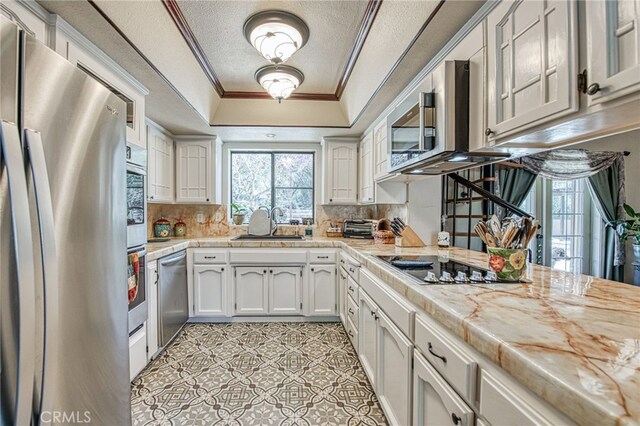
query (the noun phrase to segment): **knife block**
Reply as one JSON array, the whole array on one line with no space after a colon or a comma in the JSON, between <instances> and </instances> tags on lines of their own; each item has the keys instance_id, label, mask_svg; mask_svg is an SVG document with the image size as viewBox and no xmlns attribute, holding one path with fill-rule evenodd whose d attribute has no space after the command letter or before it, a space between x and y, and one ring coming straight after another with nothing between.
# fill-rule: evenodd
<instances>
[{"instance_id":1,"label":"knife block","mask_svg":"<svg viewBox=\"0 0 640 426\"><path fill-rule=\"evenodd\" d=\"M396 237L395 242L396 247L424 247L425 245L418 235L413 230L413 229L407 226L402 232L401 235Z\"/></svg>"}]
</instances>

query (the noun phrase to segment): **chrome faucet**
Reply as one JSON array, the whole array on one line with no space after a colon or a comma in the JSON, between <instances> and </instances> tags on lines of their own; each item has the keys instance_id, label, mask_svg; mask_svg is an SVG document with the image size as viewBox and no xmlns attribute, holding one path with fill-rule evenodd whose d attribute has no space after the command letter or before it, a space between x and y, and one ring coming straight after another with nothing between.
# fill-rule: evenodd
<instances>
[{"instance_id":1,"label":"chrome faucet","mask_svg":"<svg viewBox=\"0 0 640 426\"><path fill-rule=\"evenodd\" d=\"M271 230L271 235L273 236L276 232L278 227L278 223L275 219L274 213L278 213L278 216L284 216L284 213L282 209L276 206L272 208L269 215L271 220L273 224L273 226Z\"/></svg>"}]
</instances>

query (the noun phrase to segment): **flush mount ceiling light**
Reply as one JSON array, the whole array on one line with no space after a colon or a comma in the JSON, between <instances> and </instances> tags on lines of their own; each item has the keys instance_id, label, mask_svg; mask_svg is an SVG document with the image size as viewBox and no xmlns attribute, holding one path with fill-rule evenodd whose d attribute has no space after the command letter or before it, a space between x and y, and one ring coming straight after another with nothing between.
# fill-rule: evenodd
<instances>
[{"instance_id":1,"label":"flush mount ceiling light","mask_svg":"<svg viewBox=\"0 0 640 426\"><path fill-rule=\"evenodd\" d=\"M295 68L284 65L278 66L272 65L268 65L261 68L256 72L255 77L257 81L272 97L280 102L284 99L288 98L295 89L297 89L304 79L302 72Z\"/></svg>"},{"instance_id":2,"label":"flush mount ceiling light","mask_svg":"<svg viewBox=\"0 0 640 426\"><path fill-rule=\"evenodd\" d=\"M245 37L261 55L274 64L281 64L285 62L298 50L305 45L309 37L309 28L303 20L293 14L283 11L271 10L257 13L248 18L244 25L244 33Z\"/></svg>"}]
</instances>

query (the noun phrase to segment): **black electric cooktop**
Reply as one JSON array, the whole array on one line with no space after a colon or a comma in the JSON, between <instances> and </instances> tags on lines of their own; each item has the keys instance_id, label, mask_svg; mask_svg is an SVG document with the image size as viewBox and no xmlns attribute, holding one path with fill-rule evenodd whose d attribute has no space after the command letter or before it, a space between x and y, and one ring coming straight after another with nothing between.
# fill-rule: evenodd
<instances>
[{"instance_id":1,"label":"black electric cooktop","mask_svg":"<svg viewBox=\"0 0 640 426\"><path fill-rule=\"evenodd\" d=\"M521 283L526 281L505 281L498 279L495 273L487 269L469 265L458 261L441 259L437 256L377 256L378 258L405 273L412 276L422 284L438 284L442 285L459 284L507 283Z\"/></svg>"}]
</instances>

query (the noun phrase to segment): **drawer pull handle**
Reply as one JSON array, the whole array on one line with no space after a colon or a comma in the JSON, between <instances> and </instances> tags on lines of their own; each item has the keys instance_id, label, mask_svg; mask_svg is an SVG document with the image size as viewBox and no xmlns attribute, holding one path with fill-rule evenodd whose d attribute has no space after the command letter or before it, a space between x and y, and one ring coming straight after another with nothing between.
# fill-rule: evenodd
<instances>
[{"instance_id":1,"label":"drawer pull handle","mask_svg":"<svg viewBox=\"0 0 640 426\"><path fill-rule=\"evenodd\" d=\"M350 267L349 270L351 273L355 273L355 270L354 269Z\"/></svg>"},{"instance_id":2,"label":"drawer pull handle","mask_svg":"<svg viewBox=\"0 0 640 426\"><path fill-rule=\"evenodd\" d=\"M370 311L371 315L374 316L375 316L375 311Z\"/></svg>"},{"instance_id":3,"label":"drawer pull handle","mask_svg":"<svg viewBox=\"0 0 640 426\"><path fill-rule=\"evenodd\" d=\"M440 359L446 364L447 360L445 356L443 356L439 355L434 352L433 351L433 347L431 343L432 342L428 342L428 350L430 354Z\"/></svg>"},{"instance_id":4,"label":"drawer pull handle","mask_svg":"<svg viewBox=\"0 0 640 426\"><path fill-rule=\"evenodd\" d=\"M462 419L454 413L453 412L451 416L453 424L458 425L460 423Z\"/></svg>"},{"instance_id":5,"label":"drawer pull handle","mask_svg":"<svg viewBox=\"0 0 640 426\"><path fill-rule=\"evenodd\" d=\"M354 313L354 312L350 307L349 309L349 313L353 315Z\"/></svg>"},{"instance_id":6,"label":"drawer pull handle","mask_svg":"<svg viewBox=\"0 0 640 426\"><path fill-rule=\"evenodd\" d=\"M350 332L348 332L351 337L353 338L354 336L351 330L348 331Z\"/></svg>"},{"instance_id":7,"label":"drawer pull handle","mask_svg":"<svg viewBox=\"0 0 640 426\"><path fill-rule=\"evenodd\" d=\"M328 256L317 256L318 259L327 259L330 257Z\"/></svg>"},{"instance_id":8,"label":"drawer pull handle","mask_svg":"<svg viewBox=\"0 0 640 426\"><path fill-rule=\"evenodd\" d=\"M217 256L204 256L205 259L216 259Z\"/></svg>"},{"instance_id":9,"label":"drawer pull handle","mask_svg":"<svg viewBox=\"0 0 640 426\"><path fill-rule=\"evenodd\" d=\"M349 291L353 292L354 290L355 289L351 286L348 287Z\"/></svg>"}]
</instances>

